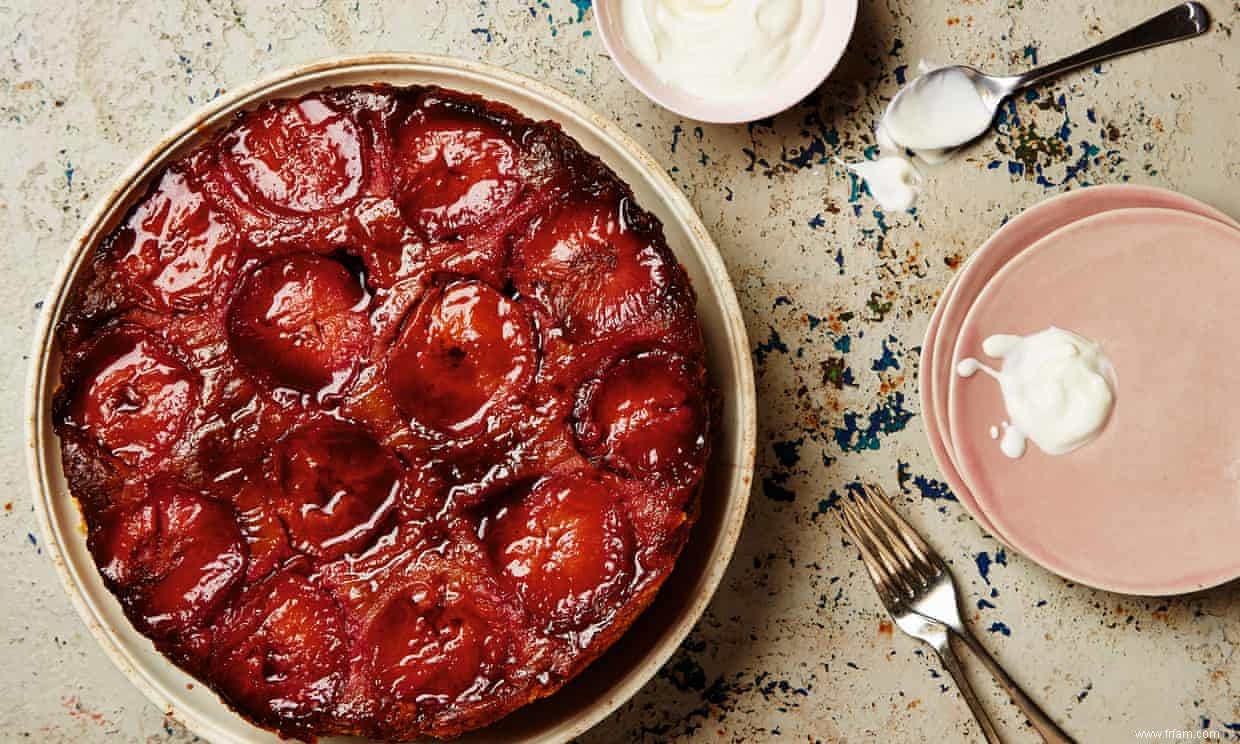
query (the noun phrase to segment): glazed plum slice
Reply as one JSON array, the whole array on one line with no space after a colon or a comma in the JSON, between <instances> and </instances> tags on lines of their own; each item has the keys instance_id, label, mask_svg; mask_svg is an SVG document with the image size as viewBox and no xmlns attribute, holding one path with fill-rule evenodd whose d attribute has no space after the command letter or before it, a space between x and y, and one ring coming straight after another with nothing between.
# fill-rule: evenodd
<instances>
[{"instance_id":1,"label":"glazed plum slice","mask_svg":"<svg viewBox=\"0 0 1240 744\"><path fill-rule=\"evenodd\" d=\"M633 575L633 535L612 489L599 479L585 474L549 476L535 483L521 501L501 508L487 526L485 538L491 558L498 571L501 583L520 597L531 617L550 631L578 629L607 618L620 603Z\"/></svg>"},{"instance_id":2,"label":"glazed plum slice","mask_svg":"<svg viewBox=\"0 0 1240 744\"><path fill-rule=\"evenodd\" d=\"M272 508L271 489L264 484L257 485L245 483L231 499L237 514L237 520L246 542L249 557L245 578L246 583L253 583L270 574L280 565L295 554L290 543L287 528L277 511Z\"/></svg>"},{"instance_id":3,"label":"glazed plum slice","mask_svg":"<svg viewBox=\"0 0 1240 744\"><path fill-rule=\"evenodd\" d=\"M365 311L367 297L361 283L338 260L311 254L294 254L265 263L244 280L227 314L228 339L235 357L253 373L272 384L308 393L328 394L340 391L351 379L369 344L369 325Z\"/></svg>"},{"instance_id":4,"label":"glazed plum slice","mask_svg":"<svg viewBox=\"0 0 1240 744\"><path fill-rule=\"evenodd\" d=\"M264 724L281 726L281 730L307 730L329 713L346 673L346 635L339 607L329 595L298 574L286 569L247 589L231 610L220 618L215 631L212 671L227 698L253 718Z\"/></svg>"},{"instance_id":5,"label":"glazed plum slice","mask_svg":"<svg viewBox=\"0 0 1240 744\"><path fill-rule=\"evenodd\" d=\"M181 311L195 310L202 306L233 273L238 251L235 232L224 216L211 208L197 188L179 170L170 170L164 174L151 194L139 204L112 238L109 249L116 257L117 280L137 290L157 308Z\"/></svg>"},{"instance_id":6,"label":"glazed plum slice","mask_svg":"<svg viewBox=\"0 0 1240 744\"><path fill-rule=\"evenodd\" d=\"M496 681L510 652L511 635L516 629L516 616L503 603L494 584L469 571L469 557L445 554L441 547L431 547L407 569L401 588L390 593L372 616L363 638L377 687L398 703L398 708L413 709L420 714L432 713L457 699L479 695Z\"/></svg>"},{"instance_id":7,"label":"glazed plum slice","mask_svg":"<svg viewBox=\"0 0 1240 744\"><path fill-rule=\"evenodd\" d=\"M103 576L121 589L127 609L153 636L165 638L185 633L204 622L242 575L246 561L245 547L231 506L169 486L154 487L149 497L128 510L110 514L101 520L101 527L91 535L91 550Z\"/></svg>"},{"instance_id":8,"label":"glazed plum slice","mask_svg":"<svg viewBox=\"0 0 1240 744\"><path fill-rule=\"evenodd\" d=\"M601 376L583 386L575 410L575 429L579 445L587 455L600 460L608 467L627 476L663 475L677 481L696 478L706 454L706 415L700 377L683 357L663 352L646 352L618 361Z\"/></svg>"},{"instance_id":9,"label":"glazed plum slice","mask_svg":"<svg viewBox=\"0 0 1240 744\"><path fill-rule=\"evenodd\" d=\"M88 344L81 355L71 360L72 393L64 418L65 425L87 433L106 451L130 466L142 466L162 456L182 434L186 420L198 397L199 383L195 375L184 365L150 332L133 325L122 325L106 330Z\"/></svg>"},{"instance_id":10,"label":"glazed plum slice","mask_svg":"<svg viewBox=\"0 0 1240 744\"><path fill-rule=\"evenodd\" d=\"M535 298L573 340L589 339L630 328L648 318L666 299L673 281L672 272L674 264L658 241L631 226L625 214L629 208L623 203L573 203L533 221L527 235L516 242L513 253L513 276L520 293Z\"/></svg>"},{"instance_id":11,"label":"glazed plum slice","mask_svg":"<svg viewBox=\"0 0 1240 744\"><path fill-rule=\"evenodd\" d=\"M395 178L398 201L407 220L431 240L438 241L469 231L504 213L515 203L523 188L517 169L518 153L516 145L493 125L461 115L448 118L419 110L398 131L395 140L396 161Z\"/></svg>"},{"instance_id":12,"label":"glazed plum slice","mask_svg":"<svg viewBox=\"0 0 1240 744\"><path fill-rule=\"evenodd\" d=\"M517 396L528 386L537 362L532 325L521 306L486 284L478 281L459 281L426 295L409 317L387 360L387 375L392 394L402 412L424 426L439 432L469 433L485 426L490 411Z\"/></svg>"},{"instance_id":13,"label":"glazed plum slice","mask_svg":"<svg viewBox=\"0 0 1240 744\"><path fill-rule=\"evenodd\" d=\"M294 548L322 559L329 559L358 548L377 533L395 507L401 475L400 464L364 428L354 423L323 417L293 431L280 443L276 461L277 477L283 493L278 509Z\"/></svg>"},{"instance_id":14,"label":"glazed plum slice","mask_svg":"<svg viewBox=\"0 0 1240 744\"><path fill-rule=\"evenodd\" d=\"M313 213L339 209L360 194L365 180L365 150L358 126L346 113L337 109L321 97L311 96L296 101L267 106L256 112L223 138L220 145L224 163L244 181L251 191L271 207L297 213Z\"/></svg>"}]
</instances>

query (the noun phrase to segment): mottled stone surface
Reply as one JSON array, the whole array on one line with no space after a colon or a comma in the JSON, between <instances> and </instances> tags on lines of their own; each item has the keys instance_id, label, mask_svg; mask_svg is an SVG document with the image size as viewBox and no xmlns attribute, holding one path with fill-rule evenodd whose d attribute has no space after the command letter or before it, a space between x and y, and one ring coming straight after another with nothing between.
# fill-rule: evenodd
<instances>
[{"instance_id":1,"label":"mottled stone surface","mask_svg":"<svg viewBox=\"0 0 1240 744\"><path fill-rule=\"evenodd\" d=\"M1049 195L1092 184L1131 181L1175 188L1240 216L1240 38L1240 3L1208 0L1217 22L1209 37L1110 63L1028 93L1006 109L996 130L953 162L926 173L931 195L914 214L885 214L831 158L860 156L873 142L869 127L899 83L920 60L973 63L998 72L1053 59L1155 13L1167 0L864 0L854 42L844 62L816 96L773 120L744 127L698 126L655 108L619 76L600 46L588 0L453 0L406 2L87 1L60 3L0 1L0 221L7 246L0 256L0 343L11 355L0 388L4 496L0 496L0 741L185 741L193 738L165 720L105 657L75 614L41 548L24 472L22 392L31 333L50 279L83 215L127 163L174 123L212 97L277 68L331 54L384 50L431 51L484 60L546 80L614 119L670 171L705 218L732 272L751 333L760 400L759 469L748 522L730 571L704 620L658 678L583 741L946 741L978 738L961 699L924 649L886 624L854 551L827 512L833 497L858 477L880 481L952 563L980 639L1081 742L1133 742L1135 729L1206 729L1240 739L1240 585L1176 599L1132 599L1084 589L1049 575L984 534L939 481L925 441L916 396L918 346L934 302L953 271L1001 222ZM988 688L987 700L1002 727L1019 726L1014 710Z\"/></svg>"}]
</instances>

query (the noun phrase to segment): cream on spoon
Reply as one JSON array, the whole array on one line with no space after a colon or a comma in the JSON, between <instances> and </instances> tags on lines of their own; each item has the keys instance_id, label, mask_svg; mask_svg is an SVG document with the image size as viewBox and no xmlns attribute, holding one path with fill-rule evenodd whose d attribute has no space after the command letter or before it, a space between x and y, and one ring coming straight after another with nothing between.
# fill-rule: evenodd
<instances>
[{"instance_id":1,"label":"cream on spoon","mask_svg":"<svg viewBox=\"0 0 1240 744\"><path fill-rule=\"evenodd\" d=\"M912 150L936 151L962 146L987 131L999 107L1007 97L1018 91L1068 71L1095 64L1116 56L1200 35L1209 29L1209 14L1199 2L1186 2L1089 49L1019 75L1005 76L988 75L974 68L962 65L941 67L924 73L903 87L891 101L884 116L883 127L895 142Z\"/></svg>"},{"instance_id":2,"label":"cream on spoon","mask_svg":"<svg viewBox=\"0 0 1240 744\"><path fill-rule=\"evenodd\" d=\"M1006 98L1017 91L1067 71L1094 64L1119 55L1199 35L1209 29L1209 14L1199 2L1186 2L1094 47L1017 76L990 76L968 66L947 66L925 71L898 91L888 106L878 129L878 140L885 153L880 163L891 158L905 159L904 151L911 151L921 160L933 164L949 159L953 150L979 137L988 130L999 107ZM907 196L908 192L899 187L899 181L906 180L902 174L916 169L910 161L902 166L890 163L882 167L866 168L863 174L860 163L848 165L853 171L866 180L872 194L885 209L897 210L911 208L912 203L902 198L882 199L879 194Z\"/></svg>"}]
</instances>

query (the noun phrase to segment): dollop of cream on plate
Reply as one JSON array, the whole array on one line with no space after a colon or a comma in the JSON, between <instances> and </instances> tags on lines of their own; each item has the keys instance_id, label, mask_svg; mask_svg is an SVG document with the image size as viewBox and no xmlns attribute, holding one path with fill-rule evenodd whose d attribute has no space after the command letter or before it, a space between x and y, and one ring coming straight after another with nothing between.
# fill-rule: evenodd
<instances>
[{"instance_id":1,"label":"dollop of cream on plate","mask_svg":"<svg viewBox=\"0 0 1240 744\"><path fill-rule=\"evenodd\" d=\"M973 358L965 358L958 363L957 374L969 378L981 370L999 382L1008 418L999 437L1001 452L1012 458L1020 458L1025 452L1027 439L1031 439L1043 452L1052 455L1066 454L1094 440L1102 431L1110 417L1116 401L1114 386L1115 372L1099 345L1077 334L1053 326L1029 336L993 335L983 341L983 350L987 356L1004 360L998 371ZM996 438L997 432L992 426L991 437Z\"/></svg>"},{"instance_id":2,"label":"dollop of cream on plate","mask_svg":"<svg viewBox=\"0 0 1240 744\"><path fill-rule=\"evenodd\" d=\"M822 0L620 0L620 19L627 48L664 83L696 97L714 100L737 100L759 95L803 61L821 26L824 9Z\"/></svg>"}]
</instances>

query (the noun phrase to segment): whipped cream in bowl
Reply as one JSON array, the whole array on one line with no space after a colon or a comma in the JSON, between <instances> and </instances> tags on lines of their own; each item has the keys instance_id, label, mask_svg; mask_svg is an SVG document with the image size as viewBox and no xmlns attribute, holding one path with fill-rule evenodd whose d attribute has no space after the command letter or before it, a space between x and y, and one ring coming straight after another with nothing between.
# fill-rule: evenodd
<instances>
[{"instance_id":1,"label":"whipped cream in bowl","mask_svg":"<svg viewBox=\"0 0 1240 744\"><path fill-rule=\"evenodd\" d=\"M737 123L766 118L795 104L818 87L842 57L852 31L857 11L858 0L596 0L594 7L599 34L616 65L631 83L659 105L688 118L710 123Z\"/></svg>"}]
</instances>

